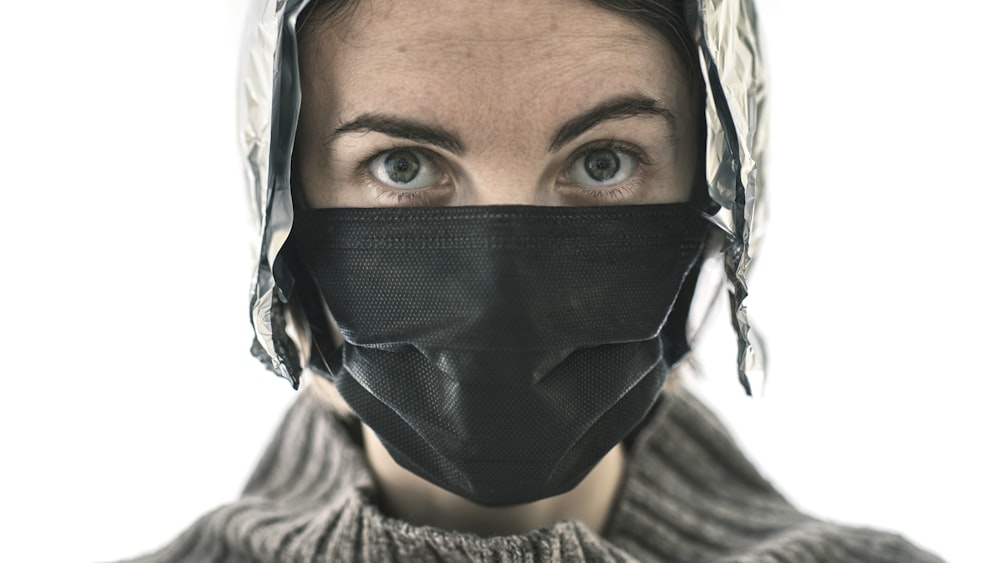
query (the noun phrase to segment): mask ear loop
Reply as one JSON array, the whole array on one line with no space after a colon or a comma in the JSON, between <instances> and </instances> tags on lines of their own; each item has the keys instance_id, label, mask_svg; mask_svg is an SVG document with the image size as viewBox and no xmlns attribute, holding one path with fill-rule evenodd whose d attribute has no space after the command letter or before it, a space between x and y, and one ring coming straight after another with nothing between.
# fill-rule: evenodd
<instances>
[{"instance_id":1,"label":"mask ear loop","mask_svg":"<svg viewBox=\"0 0 1000 563\"><path fill-rule=\"evenodd\" d=\"M279 255L279 259L288 278L287 295L294 295L300 318L305 320L304 330L309 343L308 368L332 381L342 362L342 349L331 344L336 341L328 327L328 323L325 315L326 305L311 275L298 257L295 240L294 218L291 231ZM292 165L290 173L292 207L293 217L309 207L304 198L297 166ZM332 365L328 357L333 359Z\"/></svg>"},{"instance_id":2,"label":"mask ear loop","mask_svg":"<svg viewBox=\"0 0 1000 563\"><path fill-rule=\"evenodd\" d=\"M300 293L300 297L307 322L310 344L309 368L335 383L335 374L341 369L343 358L343 347L334 345L335 339L328 327L327 319L323 313L326 309L326 304L318 294L318 290L309 278L309 289Z\"/></svg>"},{"instance_id":3,"label":"mask ear loop","mask_svg":"<svg viewBox=\"0 0 1000 563\"><path fill-rule=\"evenodd\" d=\"M280 364L280 371L275 368L273 360L258 339L254 337L251 348L251 354L265 365L271 371L289 381L294 389L299 389L302 371L302 364L299 346L287 332L287 315L294 312L292 308L296 306L306 320L305 332L310 344L309 367L329 379L335 372L326 360L327 356L339 358L339 354L330 354L326 347L321 347L323 342L331 342L329 331L324 330L325 319L317 319L317 312L322 316L322 310L317 306L324 306L308 272L302 265L295 250L293 220L293 228L276 258L272 274L275 280L275 290L272 295L270 324L272 331L271 341ZM303 209L304 205L299 195L300 190L293 188L299 184L293 168L292 175L292 194L293 215Z\"/></svg>"},{"instance_id":4,"label":"mask ear loop","mask_svg":"<svg viewBox=\"0 0 1000 563\"><path fill-rule=\"evenodd\" d=\"M330 329L326 314L327 306L310 274L299 258L295 246L295 231L294 226L286 244L281 253L289 271L295 280L295 294L302 315L306 322L305 328L310 345L308 367L330 381L334 381L334 376L339 370L342 364L342 346L335 346L336 339ZM301 210L300 202L296 201L295 210Z\"/></svg>"},{"instance_id":5,"label":"mask ear loop","mask_svg":"<svg viewBox=\"0 0 1000 563\"><path fill-rule=\"evenodd\" d=\"M698 257L689 269L687 273L661 332L660 336L664 349L664 359L672 368L692 351L691 341L688 337L688 324L691 312L691 308L701 270L711 238L711 220L710 225L705 231ZM703 185L700 189L696 188L691 203L698 211L702 217L708 219L718 210L718 205L707 196L707 188Z\"/></svg>"}]
</instances>

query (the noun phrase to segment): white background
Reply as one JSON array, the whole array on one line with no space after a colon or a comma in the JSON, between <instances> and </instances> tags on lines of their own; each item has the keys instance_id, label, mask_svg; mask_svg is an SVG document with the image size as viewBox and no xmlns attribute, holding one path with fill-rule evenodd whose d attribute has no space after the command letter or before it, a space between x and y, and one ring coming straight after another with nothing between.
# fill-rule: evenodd
<instances>
[{"instance_id":1,"label":"white background","mask_svg":"<svg viewBox=\"0 0 1000 563\"><path fill-rule=\"evenodd\" d=\"M251 265L234 115L237 48L243 25L239 0L194 3L48 0L5 9L0 37L0 169L4 188L0 214L3 385L0 389L0 558L11 561L90 561L129 556L162 545L208 509L235 497L292 394L288 385L265 372L246 352L251 336L246 303ZM983 0L947 5L939 2L759 0L772 80L772 141L769 165L772 221L752 287L754 317L768 339L772 370L764 399L744 399L734 377L732 334L721 320L701 352L707 375L700 385L762 468L800 507L828 518L895 529L952 561L993 561L999 499L996 435L1000 397L995 213L999 208L997 118L995 3Z\"/></svg>"}]
</instances>

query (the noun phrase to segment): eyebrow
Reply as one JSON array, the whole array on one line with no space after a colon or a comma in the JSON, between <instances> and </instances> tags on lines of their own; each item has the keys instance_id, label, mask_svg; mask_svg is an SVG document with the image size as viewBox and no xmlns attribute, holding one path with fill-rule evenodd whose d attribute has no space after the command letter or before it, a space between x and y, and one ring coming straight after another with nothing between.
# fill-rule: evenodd
<instances>
[{"instance_id":1,"label":"eyebrow","mask_svg":"<svg viewBox=\"0 0 1000 563\"><path fill-rule=\"evenodd\" d=\"M646 115L663 117L672 130L677 128L677 119L674 113L654 98L640 95L630 95L611 99L603 102L566 122L551 138L549 152L556 152L570 141L603 122L613 120ZM465 155L465 146L458 136L440 127L397 116L374 113L366 113L338 127L322 139L325 145L329 145L342 135L353 132L378 132L390 136L438 146L459 156Z\"/></svg>"},{"instance_id":2,"label":"eyebrow","mask_svg":"<svg viewBox=\"0 0 1000 563\"><path fill-rule=\"evenodd\" d=\"M549 152L557 151L570 141L601 123L606 121L646 115L663 117L673 131L677 129L677 119L674 113L655 99L647 96L633 95L611 99L600 104L571 119L560 128L552 138L550 143Z\"/></svg>"},{"instance_id":3,"label":"eyebrow","mask_svg":"<svg viewBox=\"0 0 1000 563\"><path fill-rule=\"evenodd\" d=\"M370 113L364 113L358 117L338 127L323 139L324 145L329 145L342 135L351 132L378 132L394 137L405 139L437 146L460 156L464 154L465 148L460 139L455 135L440 127L422 123L408 119L389 115Z\"/></svg>"}]
</instances>

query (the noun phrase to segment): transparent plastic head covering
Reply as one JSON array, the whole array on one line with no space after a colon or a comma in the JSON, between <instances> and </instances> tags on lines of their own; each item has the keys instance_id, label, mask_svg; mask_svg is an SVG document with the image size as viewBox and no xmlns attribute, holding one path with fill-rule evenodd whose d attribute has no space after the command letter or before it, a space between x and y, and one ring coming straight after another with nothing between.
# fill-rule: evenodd
<instances>
[{"instance_id":1,"label":"transparent plastic head covering","mask_svg":"<svg viewBox=\"0 0 1000 563\"><path fill-rule=\"evenodd\" d=\"M751 326L746 306L749 270L764 233L765 205L762 164L766 140L766 93L755 9L751 0L688 0L687 17L698 48L702 75L706 85L706 173L710 195L722 208L712 217L721 245L710 245L692 306L688 330L691 343L695 345L700 330L722 292L728 293L733 327L737 337L737 372L746 393L751 394L751 382L763 381L763 349ZM300 352L285 331L285 316L294 281L278 252L290 234L293 218L291 187L291 159L301 99L295 24L310 0L251 0L241 64L238 106L238 122L253 235L252 247L255 259L250 295L250 316L254 331L253 354L297 388L301 371Z\"/></svg>"}]
</instances>

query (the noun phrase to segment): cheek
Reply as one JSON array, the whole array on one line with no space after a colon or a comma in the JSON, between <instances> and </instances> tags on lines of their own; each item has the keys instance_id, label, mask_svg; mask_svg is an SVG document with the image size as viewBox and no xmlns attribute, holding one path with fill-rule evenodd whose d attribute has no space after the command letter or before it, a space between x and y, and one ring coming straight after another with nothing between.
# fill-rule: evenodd
<instances>
[{"instance_id":1,"label":"cheek","mask_svg":"<svg viewBox=\"0 0 1000 563\"><path fill-rule=\"evenodd\" d=\"M686 142L679 143L675 149L676 154L675 179L683 185L685 189L689 190L695 181L701 159L698 155L704 151L704 147L700 146L698 133L693 133L686 137Z\"/></svg>"},{"instance_id":2,"label":"cheek","mask_svg":"<svg viewBox=\"0 0 1000 563\"><path fill-rule=\"evenodd\" d=\"M329 195L321 186L329 185L327 178L329 168L323 165L324 159L320 158L320 151L315 150L318 143L312 141L312 136L300 131L294 144L292 165L293 189L299 191L298 196L304 197L305 203L310 207L319 207L324 206Z\"/></svg>"},{"instance_id":3,"label":"cheek","mask_svg":"<svg viewBox=\"0 0 1000 563\"><path fill-rule=\"evenodd\" d=\"M680 119L678 141L674 144L675 172L677 180L683 182L685 189L689 190L693 185L704 181L704 156L706 150L704 132L704 107L692 101L693 96L688 95L681 105L684 109L683 118Z\"/></svg>"}]
</instances>

